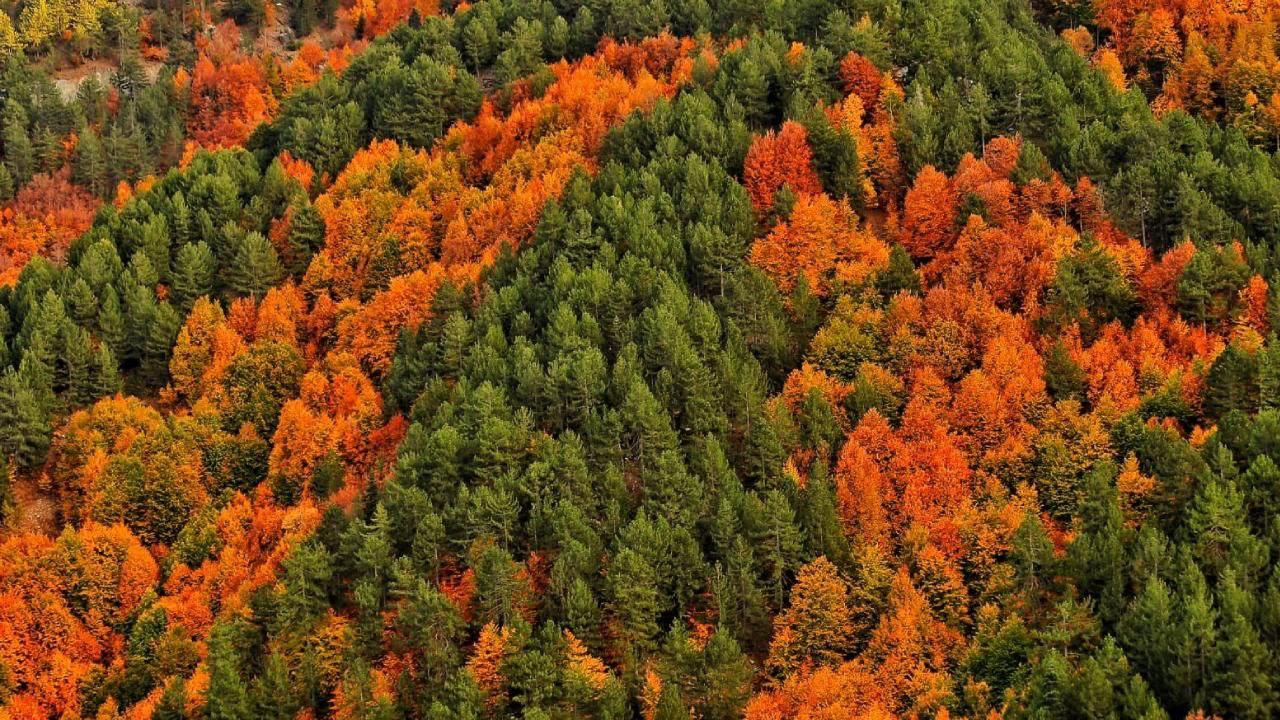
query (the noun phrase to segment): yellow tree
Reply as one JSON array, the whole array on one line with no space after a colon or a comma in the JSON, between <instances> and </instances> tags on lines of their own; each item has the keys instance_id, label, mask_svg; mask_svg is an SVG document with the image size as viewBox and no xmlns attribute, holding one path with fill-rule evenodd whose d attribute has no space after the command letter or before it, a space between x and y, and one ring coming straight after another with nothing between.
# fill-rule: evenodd
<instances>
[{"instance_id":1,"label":"yellow tree","mask_svg":"<svg viewBox=\"0 0 1280 720\"><path fill-rule=\"evenodd\" d=\"M821 556L800 569L791 593L790 605L777 619L769 653L768 666L780 677L807 667L833 665L843 660L849 648L853 626L847 587L834 565Z\"/></svg>"}]
</instances>

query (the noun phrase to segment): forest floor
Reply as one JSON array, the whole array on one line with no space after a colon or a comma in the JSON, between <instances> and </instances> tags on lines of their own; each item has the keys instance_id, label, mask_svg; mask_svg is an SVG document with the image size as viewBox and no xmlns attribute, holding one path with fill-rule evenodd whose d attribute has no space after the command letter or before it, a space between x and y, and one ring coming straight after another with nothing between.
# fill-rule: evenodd
<instances>
[{"instance_id":1,"label":"forest floor","mask_svg":"<svg viewBox=\"0 0 1280 720\"><path fill-rule=\"evenodd\" d=\"M39 477L31 473L16 473L12 480L12 487L15 510L10 529L15 534L37 533L52 537L57 533L57 510L54 500L39 487Z\"/></svg>"}]
</instances>

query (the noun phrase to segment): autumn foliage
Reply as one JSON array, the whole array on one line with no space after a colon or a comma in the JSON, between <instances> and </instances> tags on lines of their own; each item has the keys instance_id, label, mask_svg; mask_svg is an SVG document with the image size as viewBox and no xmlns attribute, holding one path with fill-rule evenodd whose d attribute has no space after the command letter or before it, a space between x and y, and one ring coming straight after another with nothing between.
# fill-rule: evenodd
<instances>
[{"instance_id":1,"label":"autumn foliage","mask_svg":"<svg viewBox=\"0 0 1280 720\"><path fill-rule=\"evenodd\" d=\"M1267 717L1276 706L1279 575L1276 570L1280 364L1272 145L1280 135L1275 0L1229 3L1154 0L1032 3L1016 25L973 4L872 3L864 17L820 2L751 9L656 3L526 3L344 0L326 7L245 1L212 9L170 15L149 8L139 28L145 64L61 104L37 81L0 110L0 406L0 718L610 718L791 720L1069 717ZM466 105L425 136L415 126L462 79ZM0 52L14 52L5 18L0 12ZM23 4L24 28L45 4Z\"/></svg>"}]
</instances>

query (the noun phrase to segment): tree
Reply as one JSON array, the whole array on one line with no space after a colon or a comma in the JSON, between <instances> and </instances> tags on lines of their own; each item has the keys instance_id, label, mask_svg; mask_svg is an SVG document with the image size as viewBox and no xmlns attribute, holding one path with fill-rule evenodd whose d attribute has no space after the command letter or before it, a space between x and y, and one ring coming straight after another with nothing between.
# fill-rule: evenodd
<instances>
[{"instance_id":1,"label":"tree","mask_svg":"<svg viewBox=\"0 0 1280 720\"><path fill-rule=\"evenodd\" d=\"M152 720L183 720L187 717L186 710L187 697L185 680L180 677L176 677L167 684L161 696L152 713Z\"/></svg>"},{"instance_id":2,"label":"tree","mask_svg":"<svg viewBox=\"0 0 1280 720\"><path fill-rule=\"evenodd\" d=\"M1126 654L1133 662L1136 670L1146 678L1158 696L1166 698L1178 689L1171 686L1171 670L1175 661L1169 630L1173 622L1173 599L1167 586L1159 577L1149 578L1137 597L1133 599L1117 627L1118 638L1125 649Z\"/></svg>"},{"instance_id":3,"label":"tree","mask_svg":"<svg viewBox=\"0 0 1280 720\"><path fill-rule=\"evenodd\" d=\"M812 153L808 143L805 128L797 122L787 121L777 133L771 131L754 139L744 161L743 178L753 206L760 215L774 206L775 196L784 186L797 194L816 194L822 191L821 181L814 169Z\"/></svg>"},{"instance_id":4,"label":"tree","mask_svg":"<svg viewBox=\"0 0 1280 720\"><path fill-rule=\"evenodd\" d=\"M174 302L184 311L189 311L198 298L209 295L213 288L217 266L213 253L205 242L201 241L197 243L186 243L179 250L175 259L172 286Z\"/></svg>"},{"instance_id":5,"label":"tree","mask_svg":"<svg viewBox=\"0 0 1280 720\"><path fill-rule=\"evenodd\" d=\"M297 704L291 684L285 660L280 653L272 652L266 658L261 675L254 681L251 694L253 710L252 717L268 720L292 720L297 714Z\"/></svg>"},{"instance_id":6,"label":"tree","mask_svg":"<svg viewBox=\"0 0 1280 720\"><path fill-rule=\"evenodd\" d=\"M1254 412L1259 406L1259 355L1232 342L1214 361L1207 378L1206 409L1212 417L1222 417L1232 411Z\"/></svg>"},{"instance_id":7,"label":"tree","mask_svg":"<svg viewBox=\"0 0 1280 720\"><path fill-rule=\"evenodd\" d=\"M800 569L791 592L790 604L777 620L769 651L768 665L780 678L811 664L818 667L838 664L849 652L852 626L847 585L834 566L825 557L821 556Z\"/></svg>"},{"instance_id":8,"label":"tree","mask_svg":"<svg viewBox=\"0 0 1280 720\"><path fill-rule=\"evenodd\" d=\"M288 240L290 253L288 266L291 273L300 276L305 270L312 256L323 246L325 235L324 220L318 211L309 203L294 208L290 215L290 220Z\"/></svg>"},{"instance_id":9,"label":"tree","mask_svg":"<svg viewBox=\"0 0 1280 720\"><path fill-rule=\"evenodd\" d=\"M251 422L260 435L270 437L275 431L281 409L287 399L296 395L304 370L303 360L296 349L278 341L266 340L253 343L246 351L235 356L221 380L223 424L230 431L237 431L242 423Z\"/></svg>"},{"instance_id":10,"label":"tree","mask_svg":"<svg viewBox=\"0 0 1280 720\"><path fill-rule=\"evenodd\" d=\"M931 258L947 249L956 236L956 210L958 201L949 179L930 164L920 171L905 198L903 210L901 243L914 258Z\"/></svg>"},{"instance_id":11,"label":"tree","mask_svg":"<svg viewBox=\"0 0 1280 720\"><path fill-rule=\"evenodd\" d=\"M9 369L0 378L0 452L7 457L13 457L20 467L31 467L42 462L48 450L52 434L50 422L28 382L19 372Z\"/></svg>"},{"instance_id":12,"label":"tree","mask_svg":"<svg viewBox=\"0 0 1280 720\"><path fill-rule=\"evenodd\" d=\"M253 716L234 641L235 625L219 624L214 627L210 634L208 658L209 682L206 699L210 720L246 720Z\"/></svg>"},{"instance_id":13,"label":"tree","mask_svg":"<svg viewBox=\"0 0 1280 720\"><path fill-rule=\"evenodd\" d=\"M1270 713L1276 699L1271 673L1263 669L1273 664L1272 649L1267 648L1250 618L1254 599L1249 592L1239 586L1233 573L1228 573L1220 585L1221 609L1220 623L1221 633L1213 658L1214 672L1207 705L1231 717L1250 718L1264 718Z\"/></svg>"},{"instance_id":14,"label":"tree","mask_svg":"<svg viewBox=\"0 0 1280 720\"><path fill-rule=\"evenodd\" d=\"M107 164L103 145L97 133L91 128L86 128L78 137L71 161L72 179L99 197L105 197L109 188Z\"/></svg>"},{"instance_id":15,"label":"tree","mask_svg":"<svg viewBox=\"0 0 1280 720\"><path fill-rule=\"evenodd\" d=\"M657 625L658 600L656 588L657 580L649 563L637 552L629 548L623 548L613 559L607 580L611 602L610 608L617 624L616 635L620 644L619 651L637 658L652 648L659 629Z\"/></svg>"},{"instance_id":16,"label":"tree","mask_svg":"<svg viewBox=\"0 0 1280 720\"><path fill-rule=\"evenodd\" d=\"M232 249L231 262L228 268L226 281L228 288L237 294L261 297L278 282L283 272L275 250L267 239L259 233L250 232L235 240Z\"/></svg>"},{"instance_id":17,"label":"tree","mask_svg":"<svg viewBox=\"0 0 1280 720\"><path fill-rule=\"evenodd\" d=\"M840 62L839 73L845 92L857 96L865 110L869 112L878 105L880 99L883 77L877 66L867 58L851 50Z\"/></svg>"},{"instance_id":18,"label":"tree","mask_svg":"<svg viewBox=\"0 0 1280 720\"><path fill-rule=\"evenodd\" d=\"M27 114L15 100L11 98L5 104L3 113L0 117L0 122L3 126L4 164L15 185L21 186L29 181L34 172L34 151L27 129L28 121Z\"/></svg>"},{"instance_id":19,"label":"tree","mask_svg":"<svg viewBox=\"0 0 1280 720\"><path fill-rule=\"evenodd\" d=\"M787 220L776 225L766 237L756 241L751 250L751 262L767 273L783 292L790 292L802 277L814 294L821 298L843 284L857 284L871 279L873 272L885 266L889 259L889 249L877 238L865 229L858 228L856 217L845 200L833 201L824 194L799 196Z\"/></svg>"},{"instance_id":20,"label":"tree","mask_svg":"<svg viewBox=\"0 0 1280 720\"><path fill-rule=\"evenodd\" d=\"M116 359L109 346L105 342L99 344L94 360L92 390L94 399L111 396L120 392L123 384Z\"/></svg>"}]
</instances>

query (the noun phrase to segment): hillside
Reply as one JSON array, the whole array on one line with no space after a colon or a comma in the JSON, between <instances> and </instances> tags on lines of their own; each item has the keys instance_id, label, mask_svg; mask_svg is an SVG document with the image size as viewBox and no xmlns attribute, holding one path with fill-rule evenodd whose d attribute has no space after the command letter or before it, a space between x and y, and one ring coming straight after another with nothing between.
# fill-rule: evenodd
<instances>
[{"instance_id":1,"label":"hillside","mask_svg":"<svg viewBox=\"0 0 1280 720\"><path fill-rule=\"evenodd\" d=\"M727 0L225 1L217 4L24 1L0 14L0 514L0 718L445 719L1268 718L1280 712L1280 62L1280 3L1178 0L800 0L763 4Z\"/></svg>"}]
</instances>

